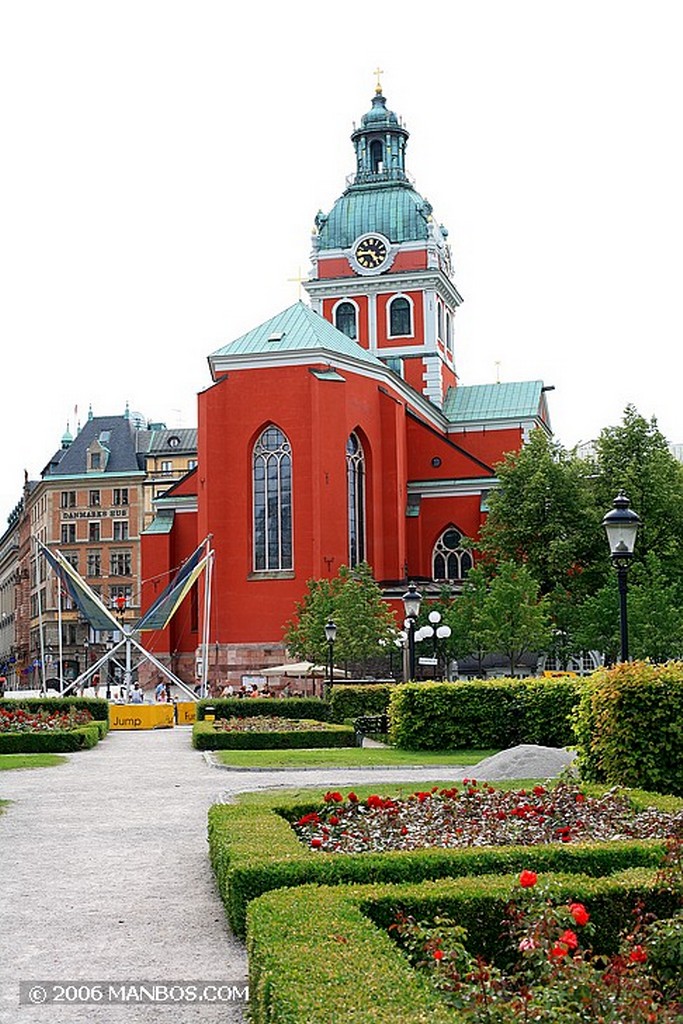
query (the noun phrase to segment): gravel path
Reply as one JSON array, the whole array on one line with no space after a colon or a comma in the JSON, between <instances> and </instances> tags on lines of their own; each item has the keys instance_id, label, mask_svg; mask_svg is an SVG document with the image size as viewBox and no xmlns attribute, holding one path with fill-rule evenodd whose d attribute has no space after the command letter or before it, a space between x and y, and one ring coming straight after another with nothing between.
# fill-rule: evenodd
<instances>
[{"instance_id":1,"label":"gravel path","mask_svg":"<svg viewBox=\"0 0 683 1024\"><path fill-rule=\"evenodd\" d=\"M228 929L207 857L206 808L239 792L272 787L354 785L364 782L454 780L469 774L467 769L394 769L258 772L219 771L190 746L190 729L170 730L112 733L93 750L71 755L66 766L50 769L4 772L0 776L0 796L14 801L0 817L0 849L2 853L2 900L0 914L0 1021L9 1024L149 1024L211 1022L238 1024L246 1018L240 993L247 981L245 946ZM162 983L198 981L228 985L238 998L218 1003L154 1003L20 1004L20 984L43 982L102 982L119 990L121 981ZM512 762L517 776L556 776L569 755L549 748L526 748L521 759L516 748L479 764L477 779L509 778Z\"/></svg>"}]
</instances>

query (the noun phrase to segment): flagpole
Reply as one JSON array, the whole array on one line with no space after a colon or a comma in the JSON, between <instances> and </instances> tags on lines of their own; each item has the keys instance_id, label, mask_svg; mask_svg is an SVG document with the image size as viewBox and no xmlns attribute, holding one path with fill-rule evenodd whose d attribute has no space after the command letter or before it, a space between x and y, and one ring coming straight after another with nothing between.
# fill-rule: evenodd
<instances>
[{"instance_id":1,"label":"flagpole","mask_svg":"<svg viewBox=\"0 0 683 1024\"><path fill-rule=\"evenodd\" d=\"M40 650L41 654L40 660L41 668L42 690L46 693L45 664L44 626L41 594L38 552L34 542L34 551L35 577L37 591L37 597L39 621ZM38 538L33 538L34 541Z\"/></svg>"},{"instance_id":2,"label":"flagpole","mask_svg":"<svg viewBox=\"0 0 683 1024\"><path fill-rule=\"evenodd\" d=\"M211 596L213 561L214 554L210 546L211 534L207 539L207 552L208 558L205 577L204 610L203 647L201 694L205 699L208 695L208 669L209 647L210 620L211 608Z\"/></svg>"},{"instance_id":3,"label":"flagpole","mask_svg":"<svg viewBox=\"0 0 683 1024\"><path fill-rule=\"evenodd\" d=\"M64 685L63 662L62 622L62 586L61 581L57 576L56 581L58 596L58 647L59 669L59 687L60 695L63 695Z\"/></svg>"}]
</instances>

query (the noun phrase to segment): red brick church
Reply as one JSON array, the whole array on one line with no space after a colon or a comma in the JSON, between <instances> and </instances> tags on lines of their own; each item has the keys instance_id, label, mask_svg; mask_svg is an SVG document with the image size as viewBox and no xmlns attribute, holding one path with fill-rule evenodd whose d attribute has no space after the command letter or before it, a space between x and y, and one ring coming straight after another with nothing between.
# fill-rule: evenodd
<instances>
[{"instance_id":1,"label":"red brick church","mask_svg":"<svg viewBox=\"0 0 683 1024\"><path fill-rule=\"evenodd\" d=\"M448 233L410 181L405 162L408 132L378 87L369 110L351 136L357 165L350 184L328 212L316 215L310 277L304 284L311 304L296 303L209 355L212 382L198 397L198 466L156 502L156 518L143 536L143 608L154 599L174 571L209 534L215 554L210 621L209 675L232 680L283 660L282 633L310 579L336 575L341 565L368 561L388 600L400 596L410 579L427 595L446 580L458 583L472 563L465 539L475 539L486 514L487 496L496 483L494 466L506 452L518 449L535 426L550 430L543 381L464 386L457 377L455 320L461 299L454 281ZM164 631L152 635L152 650L183 678L193 677L205 604L199 587Z\"/></svg>"}]
</instances>

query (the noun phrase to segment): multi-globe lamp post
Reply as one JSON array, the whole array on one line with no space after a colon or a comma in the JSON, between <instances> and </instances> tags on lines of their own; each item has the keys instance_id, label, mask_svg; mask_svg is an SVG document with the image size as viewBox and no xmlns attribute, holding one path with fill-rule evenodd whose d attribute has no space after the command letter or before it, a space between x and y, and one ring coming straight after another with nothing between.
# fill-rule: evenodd
<instances>
[{"instance_id":1,"label":"multi-globe lamp post","mask_svg":"<svg viewBox=\"0 0 683 1024\"><path fill-rule=\"evenodd\" d=\"M446 624L441 623L442 618L441 613L436 610L432 610L428 615L429 623L416 631L415 636L415 641L418 642L426 639L433 638L433 648L432 663L437 669L438 676L439 658L439 642L445 640L451 636L451 628Z\"/></svg>"},{"instance_id":2,"label":"multi-globe lamp post","mask_svg":"<svg viewBox=\"0 0 683 1024\"><path fill-rule=\"evenodd\" d=\"M629 661L627 611L627 579L628 567L633 557L637 533L641 521L639 517L630 507L629 499L621 490L613 502L613 508L604 516L602 524L605 529L610 549L610 553L613 564L617 570L620 600L620 661L624 662Z\"/></svg>"}]
</instances>

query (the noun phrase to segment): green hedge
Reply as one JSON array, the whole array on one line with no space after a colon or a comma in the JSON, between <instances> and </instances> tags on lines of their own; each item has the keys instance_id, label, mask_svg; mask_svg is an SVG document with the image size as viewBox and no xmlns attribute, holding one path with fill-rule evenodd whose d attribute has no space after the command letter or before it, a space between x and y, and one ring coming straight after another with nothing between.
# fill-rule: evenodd
<instances>
[{"instance_id":1,"label":"green hedge","mask_svg":"<svg viewBox=\"0 0 683 1024\"><path fill-rule=\"evenodd\" d=\"M8 698L0 699L0 707L9 710L21 709L34 712L45 710L54 712L71 710L88 711L95 720L109 722L109 702L104 699L79 697L53 698L37 697L16 699Z\"/></svg>"},{"instance_id":2,"label":"green hedge","mask_svg":"<svg viewBox=\"0 0 683 1024\"><path fill-rule=\"evenodd\" d=\"M424 750L480 748L507 748L523 743L562 747L574 742L570 718L580 698L580 681L576 679L543 679L534 677L525 680L503 679L448 683L410 683L393 688L389 708L392 742L403 749Z\"/></svg>"},{"instance_id":3,"label":"green hedge","mask_svg":"<svg viewBox=\"0 0 683 1024\"><path fill-rule=\"evenodd\" d=\"M683 795L683 662L675 662L659 665L642 662L620 664L612 669L600 670L589 677L582 688L582 696L574 717L579 769L583 778L594 781L646 788L655 792Z\"/></svg>"},{"instance_id":4,"label":"green hedge","mask_svg":"<svg viewBox=\"0 0 683 1024\"><path fill-rule=\"evenodd\" d=\"M248 717L257 716L273 716L294 719L311 719L317 721L329 721L329 704L318 698L224 698L213 700L202 700L197 702L196 717L199 722L204 719L207 707L213 707L216 718Z\"/></svg>"},{"instance_id":5,"label":"green hedge","mask_svg":"<svg viewBox=\"0 0 683 1024\"><path fill-rule=\"evenodd\" d=\"M391 693L395 686L390 684L348 685L343 684L339 685L335 684L332 689L330 700L330 720L334 722L342 722L346 720L353 720L362 715L380 715L387 712Z\"/></svg>"},{"instance_id":6,"label":"green hedge","mask_svg":"<svg viewBox=\"0 0 683 1024\"><path fill-rule=\"evenodd\" d=\"M56 731L12 732L0 733L0 753L64 753L93 748L107 732L108 724L100 720L80 726L72 730Z\"/></svg>"},{"instance_id":7,"label":"green hedge","mask_svg":"<svg viewBox=\"0 0 683 1024\"><path fill-rule=\"evenodd\" d=\"M519 891L517 874L400 885L313 887L274 891L255 899L248 907L248 947L250 971L250 1007L252 1024L269 1024L272 1020L289 1024L367 1024L459 1023L465 1019L458 1010L444 1005L426 977L415 971L385 931L400 909L422 920L444 913L467 927L469 951L490 956L497 951L506 902ZM615 947L619 930L631 922L631 912L638 899L660 916L670 915L677 899L660 891L656 870L639 869L599 878L579 874L539 876L557 903L580 899L591 913L594 949L610 953ZM526 857L526 866L538 867L534 851Z\"/></svg>"},{"instance_id":8,"label":"green hedge","mask_svg":"<svg viewBox=\"0 0 683 1024\"><path fill-rule=\"evenodd\" d=\"M212 723L203 721L193 724L192 745L199 750L301 749L352 747L356 745L355 730L351 727L340 725L326 725L325 729L304 729L295 731L229 732L214 729Z\"/></svg>"},{"instance_id":9,"label":"green hedge","mask_svg":"<svg viewBox=\"0 0 683 1024\"><path fill-rule=\"evenodd\" d=\"M211 860L230 923L236 934L244 935L246 907L253 898L272 889L294 887L313 882L324 885L377 881L400 882L519 871L528 866L532 855L535 869L602 876L627 867L658 865L665 849L664 841L616 841L535 846L488 847L472 847L465 849L433 849L349 855L321 854L302 845L288 822L320 807L322 800L298 803L274 796L270 806L245 804L212 806L209 811L209 844ZM643 803L641 794L634 804L659 806L670 811L673 805L652 795ZM682 802L674 801L674 807L679 810Z\"/></svg>"}]
</instances>

